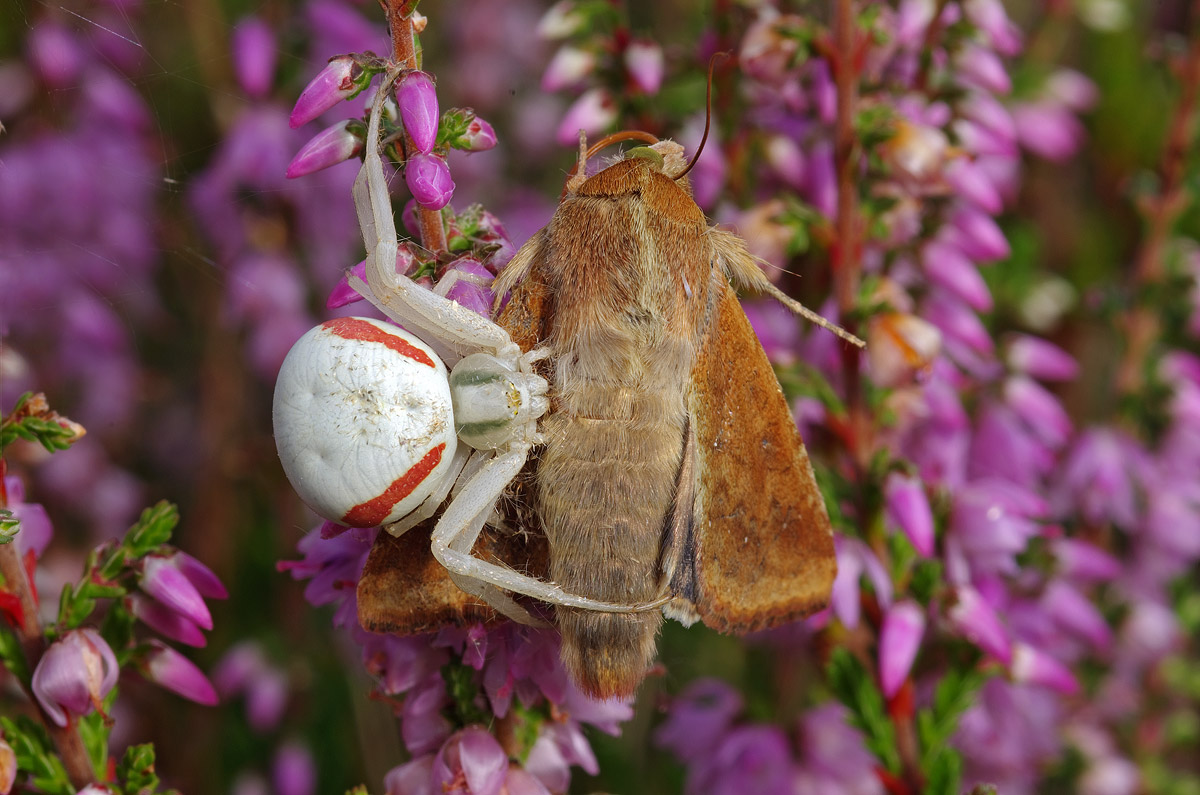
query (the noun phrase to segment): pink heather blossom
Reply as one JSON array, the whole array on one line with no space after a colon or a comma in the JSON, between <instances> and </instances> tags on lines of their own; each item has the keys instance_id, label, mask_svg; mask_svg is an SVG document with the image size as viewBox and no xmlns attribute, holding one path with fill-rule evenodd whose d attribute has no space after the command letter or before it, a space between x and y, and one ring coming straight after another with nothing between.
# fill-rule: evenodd
<instances>
[{"instance_id":1,"label":"pink heather blossom","mask_svg":"<svg viewBox=\"0 0 1200 795\"><path fill-rule=\"evenodd\" d=\"M570 45L564 45L555 54L547 65L541 79L541 89L546 92L554 92L574 87L580 84L594 70L596 58L593 52Z\"/></svg>"},{"instance_id":2,"label":"pink heather blossom","mask_svg":"<svg viewBox=\"0 0 1200 795\"><path fill-rule=\"evenodd\" d=\"M286 178L293 179L325 169L350 159L363 150L364 142L362 125L354 120L346 120L326 128L311 139L299 150L286 169Z\"/></svg>"},{"instance_id":3,"label":"pink heather blossom","mask_svg":"<svg viewBox=\"0 0 1200 795\"><path fill-rule=\"evenodd\" d=\"M497 143L496 134L491 124L477 115L469 123L465 134L458 139L457 145L466 151L477 152L489 150L495 147Z\"/></svg>"},{"instance_id":4,"label":"pink heather blossom","mask_svg":"<svg viewBox=\"0 0 1200 795\"><path fill-rule=\"evenodd\" d=\"M216 691L201 670L193 663L173 649L157 641L150 641L148 651L139 662L139 669L146 678L162 687L194 702L206 705L215 705L218 700Z\"/></svg>"},{"instance_id":5,"label":"pink heather blossom","mask_svg":"<svg viewBox=\"0 0 1200 795\"><path fill-rule=\"evenodd\" d=\"M273 82L278 50L272 30L260 17L249 17L239 22L233 32L231 47L234 72L243 91L252 98L261 99L269 92Z\"/></svg>"},{"instance_id":6,"label":"pink heather blossom","mask_svg":"<svg viewBox=\"0 0 1200 795\"><path fill-rule=\"evenodd\" d=\"M436 142L440 116L436 91L432 79L426 72L412 71L404 75L396 85L396 97L402 121L418 152L427 155L432 151Z\"/></svg>"},{"instance_id":7,"label":"pink heather blossom","mask_svg":"<svg viewBox=\"0 0 1200 795\"><path fill-rule=\"evenodd\" d=\"M384 777L385 795L436 795L432 781L432 770L434 755L431 753L416 757L401 765L390 770Z\"/></svg>"},{"instance_id":8,"label":"pink heather blossom","mask_svg":"<svg viewBox=\"0 0 1200 795\"><path fill-rule=\"evenodd\" d=\"M202 647L206 645L206 639L203 632L198 625L180 613L155 599L133 593L127 599L128 608L135 617L151 628L168 638L195 647Z\"/></svg>"},{"instance_id":9,"label":"pink heather blossom","mask_svg":"<svg viewBox=\"0 0 1200 795\"><path fill-rule=\"evenodd\" d=\"M212 629L213 623L207 606L198 590L179 568L168 558L155 555L146 558L143 565L139 583L142 590L166 607L174 611L187 620L204 629Z\"/></svg>"},{"instance_id":10,"label":"pink heather blossom","mask_svg":"<svg viewBox=\"0 0 1200 795\"><path fill-rule=\"evenodd\" d=\"M1076 693L1079 688L1078 680L1068 667L1043 651L1022 642L1016 642L1013 647L1010 671L1015 682L1042 685L1069 695Z\"/></svg>"},{"instance_id":11,"label":"pink heather blossom","mask_svg":"<svg viewBox=\"0 0 1200 795\"><path fill-rule=\"evenodd\" d=\"M272 776L273 792L279 795L312 795L316 791L317 775L315 763L310 750L298 742L292 741L283 744L278 750L272 763Z\"/></svg>"},{"instance_id":12,"label":"pink heather blossom","mask_svg":"<svg viewBox=\"0 0 1200 795\"><path fill-rule=\"evenodd\" d=\"M1007 665L1012 660L1012 644L1007 630L994 609L975 588L963 586L956 589L956 602L949 610L947 615L957 631L989 655Z\"/></svg>"},{"instance_id":13,"label":"pink heather blossom","mask_svg":"<svg viewBox=\"0 0 1200 795\"><path fill-rule=\"evenodd\" d=\"M359 90L356 80L360 70L351 56L340 56L332 59L305 88L298 99L289 119L290 126L295 128L315 119Z\"/></svg>"},{"instance_id":14,"label":"pink heather blossom","mask_svg":"<svg viewBox=\"0 0 1200 795\"><path fill-rule=\"evenodd\" d=\"M909 540L921 555L927 557L933 555L935 542L933 516L922 482L917 478L894 472L887 477L884 488L885 503L889 519L902 530Z\"/></svg>"},{"instance_id":15,"label":"pink heather blossom","mask_svg":"<svg viewBox=\"0 0 1200 795\"><path fill-rule=\"evenodd\" d=\"M1006 360L1013 369L1041 380L1054 381L1068 381L1075 379L1079 368L1075 359L1059 347L1041 338L1028 335L1014 335L1006 345Z\"/></svg>"},{"instance_id":16,"label":"pink heather blossom","mask_svg":"<svg viewBox=\"0 0 1200 795\"><path fill-rule=\"evenodd\" d=\"M906 600L892 605L885 615L880 632L878 653L880 686L886 698L893 698L907 677L918 652L925 628L925 613L914 601Z\"/></svg>"},{"instance_id":17,"label":"pink heather blossom","mask_svg":"<svg viewBox=\"0 0 1200 795\"><path fill-rule=\"evenodd\" d=\"M425 209L436 210L440 209L448 204L455 190L455 185L445 159L437 155L415 154L405 162L405 180L415 200Z\"/></svg>"},{"instance_id":18,"label":"pink heather blossom","mask_svg":"<svg viewBox=\"0 0 1200 795\"><path fill-rule=\"evenodd\" d=\"M935 239L924 246L921 255L921 261L926 274L931 282L946 289L974 310L984 312L990 311L992 307L992 296L977 267L963 252L950 242Z\"/></svg>"},{"instance_id":19,"label":"pink heather blossom","mask_svg":"<svg viewBox=\"0 0 1200 795\"><path fill-rule=\"evenodd\" d=\"M105 640L94 629L85 628L69 631L45 651L34 670L31 687L45 713L59 726L67 726L71 718L88 714L99 707L102 701L116 683L120 671L115 655Z\"/></svg>"},{"instance_id":20,"label":"pink heather blossom","mask_svg":"<svg viewBox=\"0 0 1200 795\"><path fill-rule=\"evenodd\" d=\"M452 735L434 757L432 768L432 779L437 791L450 795L500 795L508 768L508 758L495 737L481 727L470 726Z\"/></svg>"},{"instance_id":21,"label":"pink heather blossom","mask_svg":"<svg viewBox=\"0 0 1200 795\"><path fill-rule=\"evenodd\" d=\"M59 23L48 19L44 19L33 27L26 42L30 64L48 86L57 89L66 88L78 79L84 66L83 50L73 31Z\"/></svg>"},{"instance_id":22,"label":"pink heather blossom","mask_svg":"<svg viewBox=\"0 0 1200 795\"><path fill-rule=\"evenodd\" d=\"M1071 111L1062 105L1049 101L1042 101L1034 103L1019 105L1012 110L1018 138L1024 147L1035 154L1052 161L1062 161L1074 155L1082 143L1085 133L1082 125Z\"/></svg>"},{"instance_id":23,"label":"pink heather blossom","mask_svg":"<svg viewBox=\"0 0 1200 795\"><path fill-rule=\"evenodd\" d=\"M556 133L558 143L565 146L578 146L579 134L581 129L591 138L603 133L617 120L617 107L614 99L606 89L594 88L588 90L576 100L563 116Z\"/></svg>"},{"instance_id":24,"label":"pink heather blossom","mask_svg":"<svg viewBox=\"0 0 1200 795\"><path fill-rule=\"evenodd\" d=\"M739 693L726 683L716 678L704 678L692 682L673 699L667 718L654 732L654 745L671 751L686 763L696 762L711 754L720 738L725 734L743 708L743 701Z\"/></svg>"},{"instance_id":25,"label":"pink heather blossom","mask_svg":"<svg viewBox=\"0 0 1200 795\"><path fill-rule=\"evenodd\" d=\"M664 59L662 49L658 44L651 41L635 40L629 44L624 54L625 65L632 82L645 94L656 94L662 84L664 72Z\"/></svg>"}]
</instances>

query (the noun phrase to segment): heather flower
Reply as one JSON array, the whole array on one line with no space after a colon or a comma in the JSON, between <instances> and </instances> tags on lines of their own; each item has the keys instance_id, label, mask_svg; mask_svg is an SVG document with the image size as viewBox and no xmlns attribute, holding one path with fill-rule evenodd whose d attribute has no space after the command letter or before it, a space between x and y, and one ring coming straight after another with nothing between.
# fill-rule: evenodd
<instances>
[{"instance_id":1,"label":"heather flower","mask_svg":"<svg viewBox=\"0 0 1200 795\"><path fill-rule=\"evenodd\" d=\"M1071 585L1061 580L1053 580L1046 588L1041 597L1041 609L1059 628L1087 642L1098 652L1105 653L1109 651L1113 643L1113 632L1096 605Z\"/></svg>"},{"instance_id":2,"label":"heather flower","mask_svg":"<svg viewBox=\"0 0 1200 795\"><path fill-rule=\"evenodd\" d=\"M1010 672L1015 682L1043 685L1068 695L1073 694L1079 690L1078 681L1068 667L1045 652L1022 642L1018 642L1013 645Z\"/></svg>"},{"instance_id":3,"label":"heather flower","mask_svg":"<svg viewBox=\"0 0 1200 795\"><path fill-rule=\"evenodd\" d=\"M662 84L664 72L664 62L662 48L654 42L635 40L629 44L624 53L625 66L632 81L644 94L656 94Z\"/></svg>"},{"instance_id":4,"label":"heather flower","mask_svg":"<svg viewBox=\"0 0 1200 795\"><path fill-rule=\"evenodd\" d=\"M345 161L358 155L362 150L364 143L364 131L361 122L354 120L345 120L325 129L312 138L299 150L286 169L286 178L293 179L313 173Z\"/></svg>"},{"instance_id":5,"label":"heather flower","mask_svg":"<svg viewBox=\"0 0 1200 795\"><path fill-rule=\"evenodd\" d=\"M212 705L218 702L216 691L201 670L193 663L173 649L157 641L150 641L148 651L138 661L138 669L148 680L183 697L200 704Z\"/></svg>"},{"instance_id":6,"label":"heather flower","mask_svg":"<svg viewBox=\"0 0 1200 795\"><path fill-rule=\"evenodd\" d=\"M453 279L450 289L445 293L446 297L480 314L487 316L490 312L494 296L489 288L493 278L492 273L473 257L461 257L449 265L442 279Z\"/></svg>"},{"instance_id":7,"label":"heather flower","mask_svg":"<svg viewBox=\"0 0 1200 795\"><path fill-rule=\"evenodd\" d=\"M432 768L434 755L432 753L415 757L408 762L392 769L384 776L385 795L434 795L432 780Z\"/></svg>"},{"instance_id":8,"label":"heather flower","mask_svg":"<svg viewBox=\"0 0 1200 795\"><path fill-rule=\"evenodd\" d=\"M58 89L65 88L77 80L84 66L83 51L73 32L68 28L56 22L44 19L33 27L26 42L30 64L49 87Z\"/></svg>"},{"instance_id":9,"label":"heather flower","mask_svg":"<svg viewBox=\"0 0 1200 795\"><path fill-rule=\"evenodd\" d=\"M1132 440L1115 431L1104 429L1092 429L1079 434L1069 451L1059 473L1059 480L1053 493L1055 506L1060 515L1077 510L1086 521L1097 523L1109 521L1124 529L1133 529L1137 522L1135 473L1144 465L1145 454Z\"/></svg>"},{"instance_id":10,"label":"heather flower","mask_svg":"<svg viewBox=\"0 0 1200 795\"><path fill-rule=\"evenodd\" d=\"M725 682L713 677L692 682L672 700L667 719L653 732L654 745L671 751L685 763L692 763L711 755L719 740L728 730L744 706L740 694Z\"/></svg>"},{"instance_id":11,"label":"heather flower","mask_svg":"<svg viewBox=\"0 0 1200 795\"><path fill-rule=\"evenodd\" d=\"M213 681L219 694L226 701L239 694L244 694L247 722L256 731L265 732L277 727L286 709L289 692L289 681L287 673L266 661L258 644L247 641L233 647L222 659L214 671Z\"/></svg>"},{"instance_id":12,"label":"heather flower","mask_svg":"<svg viewBox=\"0 0 1200 795\"><path fill-rule=\"evenodd\" d=\"M870 548L861 541L835 535L835 548L837 556L838 568L830 599L831 612L849 629L857 627L861 613L859 590L859 579L864 573L874 589L880 605L884 607L890 605L892 597L892 583L889 575Z\"/></svg>"},{"instance_id":13,"label":"heather flower","mask_svg":"<svg viewBox=\"0 0 1200 795\"><path fill-rule=\"evenodd\" d=\"M70 631L48 648L39 661L32 678L32 689L44 711L59 726L67 726L72 717L89 714L93 709L100 709L102 701L116 683L119 672L117 659L106 641L93 629L86 628Z\"/></svg>"},{"instance_id":14,"label":"heather flower","mask_svg":"<svg viewBox=\"0 0 1200 795\"><path fill-rule=\"evenodd\" d=\"M1082 125L1071 111L1060 104L1047 100L1016 106L1012 112L1018 138L1023 147L1039 156L1052 161L1062 161L1075 154L1082 142L1084 131Z\"/></svg>"},{"instance_id":15,"label":"heather flower","mask_svg":"<svg viewBox=\"0 0 1200 795\"><path fill-rule=\"evenodd\" d=\"M465 134L459 137L455 143L455 147L471 152L476 152L489 150L495 147L497 143L496 134L491 124L476 115L469 123Z\"/></svg>"},{"instance_id":16,"label":"heather flower","mask_svg":"<svg viewBox=\"0 0 1200 795\"><path fill-rule=\"evenodd\" d=\"M546 66L541 79L541 89L546 92L553 92L574 87L583 81L595 69L596 59L594 53L568 44L561 47Z\"/></svg>"},{"instance_id":17,"label":"heather flower","mask_svg":"<svg viewBox=\"0 0 1200 795\"><path fill-rule=\"evenodd\" d=\"M436 143L440 115L436 91L432 79L426 72L412 71L405 74L398 82L396 88L396 99L404 126L419 153L429 155Z\"/></svg>"},{"instance_id":18,"label":"heather flower","mask_svg":"<svg viewBox=\"0 0 1200 795\"><path fill-rule=\"evenodd\" d=\"M508 758L495 737L480 727L471 726L456 733L448 739L434 757L431 772L434 785L438 791L450 795L499 795L505 780L508 767Z\"/></svg>"},{"instance_id":19,"label":"heather flower","mask_svg":"<svg viewBox=\"0 0 1200 795\"><path fill-rule=\"evenodd\" d=\"M232 35L232 56L234 72L243 91L252 98L260 99L268 94L272 85L277 57L277 49L274 36L269 26L258 17L249 17L239 22Z\"/></svg>"},{"instance_id":20,"label":"heather flower","mask_svg":"<svg viewBox=\"0 0 1200 795\"><path fill-rule=\"evenodd\" d=\"M965 201L988 213L998 213L1003 209L1005 198L997 181L988 170L988 160L977 161L964 158L957 158L946 165L942 175L952 192ZM984 309L990 309L990 304Z\"/></svg>"},{"instance_id":21,"label":"heather flower","mask_svg":"<svg viewBox=\"0 0 1200 795\"><path fill-rule=\"evenodd\" d=\"M799 793L844 793L848 795L884 795L885 790L875 771L878 762L866 747L862 733L848 724L849 713L842 704L830 702L809 710L799 721L798 767L792 788L785 791Z\"/></svg>"},{"instance_id":22,"label":"heather flower","mask_svg":"<svg viewBox=\"0 0 1200 795\"><path fill-rule=\"evenodd\" d=\"M925 628L925 618L923 610L916 603L908 600L891 605L884 617L879 638L879 675L881 688L886 698L891 698L896 694L907 677L918 652Z\"/></svg>"},{"instance_id":23,"label":"heather flower","mask_svg":"<svg viewBox=\"0 0 1200 795\"><path fill-rule=\"evenodd\" d=\"M1026 424L1034 434L1042 439L1049 447L1059 448L1069 439L1073 429L1070 419L1062 405L1054 395L1031 379L1021 376L1014 376L1005 380L1003 388L1005 401Z\"/></svg>"},{"instance_id":24,"label":"heather flower","mask_svg":"<svg viewBox=\"0 0 1200 795\"><path fill-rule=\"evenodd\" d=\"M992 307L992 298L988 288L975 264L956 246L946 241L935 239L924 246L921 253L921 262L925 273L931 282L945 289L976 311L989 311Z\"/></svg>"},{"instance_id":25,"label":"heather flower","mask_svg":"<svg viewBox=\"0 0 1200 795\"><path fill-rule=\"evenodd\" d=\"M586 18L577 8L577 3L572 0L560 0L543 15L536 28L536 35L544 39L551 40L565 39L579 30L586 22Z\"/></svg>"},{"instance_id":26,"label":"heather flower","mask_svg":"<svg viewBox=\"0 0 1200 795\"><path fill-rule=\"evenodd\" d=\"M272 776L273 792L279 795L311 795L316 791L317 773L311 751L299 742L287 742L278 749L272 764Z\"/></svg>"},{"instance_id":27,"label":"heather flower","mask_svg":"<svg viewBox=\"0 0 1200 795\"><path fill-rule=\"evenodd\" d=\"M687 791L701 795L740 795L744 793L783 793L791 791L791 756L787 739L783 732L776 727L761 725L738 726L725 735L711 754L701 759L689 770Z\"/></svg>"},{"instance_id":28,"label":"heather flower","mask_svg":"<svg viewBox=\"0 0 1200 795\"><path fill-rule=\"evenodd\" d=\"M947 616L954 627L965 637L985 652L1007 665L1012 658L1012 644L1007 631L993 607L976 588L964 585L958 588L955 593L955 604L948 609Z\"/></svg>"},{"instance_id":29,"label":"heather flower","mask_svg":"<svg viewBox=\"0 0 1200 795\"><path fill-rule=\"evenodd\" d=\"M135 593L126 598L126 604L133 616L167 638L195 647L202 647L206 645L206 639L202 630L195 622L175 610L156 600Z\"/></svg>"},{"instance_id":30,"label":"heather flower","mask_svg":"<svg viewBox=\"0 0 1200 795\"><path fill-rule=\"evenodd\" d=\"M3 484L7 497L7 508L21 524L15 543L22 556L32 554L35 559L40 559L53 534L53 529L45 509L41 504L25 502L25 489L23 481L15 475L5 475Z\"/></svg>"},{"instance_id":31,"label":"heather flower","mask_svg":"<svg viewBox=\"0 0 1200 795\"><path fill-rule=\"evenodd\" d=\"M1017 371L1042 380L1057 381L1073 380L1078 372L1078 365L1074 358L1057 346L1041 338L1028 335L1016 335L1011 338L1006 346L1006 359L1010 367Z\"/></svg>"},{"instance_id":32,"label":"heather flower","mask_svg":"<svg viewBox=\"0 0 1200 795\"><path fill-rule=\"evenodd\" d=\"M426 209L439 210L448 203L453 195L455 186L445 159L437 155L417 154L405 161L405 180L416 202Z\"/></svg>"},{"instance_id":33,"label":"heather flower","mask_svg":"<svg viewBox=\"0 0 1200 795\"><path fill-rule=\"evenodd\" d=\"M889 519L898 526L921 555L928 557L934 553L934 522L931 509L922 482L917 478L894 472L889 475L884 486L885 505Z\"/></svg>"},{"instance_id":34,"label":"heather flower","mask_svg":"<svg viewBox=\"0 0 1200 795\"><path fill-rule=\"evenodd\" d=\"M581 128L590 138L606 131L617 119L617 105L607 90L600 88L593 88L581 95L565 113L557 129L556 138L559 144L566 146L577 146Z\"/></svg>"},{"instance_id":35,"label":"heather flower","mask_svg":"<svg viewBox=\"0 0 1200 795\"><path fill-rule=\"evenodd\" d=\"M912 314L901 312L874 315L869 322L867 332L867 353L868 369L874 382L881 386L899 386L927 374L932 361L940 351L942 339L941 333L930 323Z\"/></svg>"},{"instance_id":36,"label":"heather flower","mask_svg":"<svg viewBox=\"0 0 1200 795\"><path fill-rule=\"evenodd\" d=\"M162 604L203 629L212 629L212 618L202 596L186 575L171 559L159 556L149 556L144 560L139 583L142 590Z\"/></svg>"},{"instance_id":37,"label":"heather flower","mask_svg":"<svg viewBox=\"0 0 1200 795\"><path fill-rule=\"evenodd\" d=\"M342 101L356 94L363 87L357 84L362 71L351 56L340 56L331 60L303 90L294 107L289 119L290 126L295 128L315 119Z\"/></svg>"}]
</instances>

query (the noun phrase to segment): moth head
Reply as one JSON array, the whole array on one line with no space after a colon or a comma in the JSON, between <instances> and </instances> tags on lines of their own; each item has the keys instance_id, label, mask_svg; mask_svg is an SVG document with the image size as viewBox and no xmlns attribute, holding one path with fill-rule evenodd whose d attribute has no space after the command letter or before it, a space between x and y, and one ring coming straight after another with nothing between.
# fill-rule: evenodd
<instances>
[{"instance_id":1,"label":"moth head","mask_svg":"<svg viewBox=\"0 0 1200 795\"><path fill-rule=\"evenodd\" d=\"M640 158L648 161L654 169L673 179L681 175L687 169L687 163L682 146L676 142L668 140L664 140L648 146L639 146L624 152L624 159Z\"/></svg>"}]
</instances>

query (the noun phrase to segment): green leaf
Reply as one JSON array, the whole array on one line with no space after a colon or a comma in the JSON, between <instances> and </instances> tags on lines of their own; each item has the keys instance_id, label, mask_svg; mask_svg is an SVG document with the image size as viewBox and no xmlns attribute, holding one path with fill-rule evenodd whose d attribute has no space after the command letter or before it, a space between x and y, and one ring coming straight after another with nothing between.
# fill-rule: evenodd
<instances>
[{"instance_id":1,"label":"green leaf","mask_svg":"<svg viewBox=\"0 0 1200 795\"><path fill-rule=\"evenodd\" d=\"M132 557L139 558L155 550L169 541L172 533L179 520L177 507L166 501L161 501L154 506L143 511L139 519L127 532L123 540L122 545Z\"/></svg>"},{"instance_id":2,"label":"green leaf","mask_svg":"<svg viewBox=\"0 0 1200 795\"><path fill-rule=\"evenodd\" d=\"M106 613L99 629L100 633L113 651L118 661L119 665L123 666L130 657L131 650L134 645L134 634L133 630L135 619L131 613L126 609L123 602L113 604Z\"/></svg>"},{"instance_id":3,"label":"green leaf","mask_svg":"<svg viewBox=\"0 0 1200 795\"><path fill-rule=\"evenodd\" d=\"M142 744L128 747L117 767L117 778L123 785L123 789L126 795L139 795L157 792L160 781L155 772L155 752L152 744Z\"/></svg>"},{"instance_id":4,"label":"green leaf","mask_svg":"<svg viewBox=\"0 0 1200 795\"><path fill-rule=\"evenodd\" d=\"M32 675L19 640L6 622L0 624L0 659L11 674L24 683L28 683Z\"/></svg>"},{"instance_id":5,"label":"green leaf","mask_svg":"<svg viewBox=\"0 0 1200 795\"><path fill-rule=\"evenodd\" d=\"M70 782L64 766L52 750L53 746L43 727L27 716L18 716L15 720L0 716L0 727L6 740L15 752L18 770L30 776L30 782L37 791L46 795L72 795L75 791Z\"/></svg>"},{"instance_id":6,"label":"green leaf","mask_svg":"<svg viewBox=\"0 0 1200 795\"><path fill-rule=\"evenodd\" d=\"M15 538L20 526L20 520L7 508L0 508L0 545L11 543Z\"/></svg>"},{"instance_id":7,"label":"green leaf","mask_svg":"<svg viewBox=\"0 0 1200 795\"><path fill-rule=\"evenodd\" d=\"M104 715L95 711L79 719L78 724L79 733L94 769L103 771L107 766L107 755L108 741L111 730L111 726L107 725L105 716L111 709L116 699L117 688L113 688L105 698L103 703Z\"/></svg>"},{"instance_id":8,"label":"green leaf","mask_svg":"<svg viewBox=\"0 0 1200 795\"><path fill-rule=\"evenodd\" d=\"M987 679L987 675L973 669L960 671L951 669L939 680L930 709L920 711L917 717L918 735L922 750L922 768L928 770L929 766L942 751L956 730L962 713L971 705L978 690Z\"/></svg>"},{"instance_id":9,"label":"green leaf","mask_svg":"<svg viewBox=\"0 0 1200 795\"><path fill-rule=\"evenodd\" d=\"M447 692L452 702L457 725L464 726L477 723L488 725L491 715L478 706L479 700L479 688L474 678L475 670L459 662L451 662L442 667L442 675L447 687Z\"/></svg>"},{"instance_id":10,"label":"green leaf","mask_svg":"<svg viewBox=\"0 0 1200 795\"><path fill-rule=\"evenodd\" d=\"M830 683L839 700L848 707L851 713L851 722L864 733L867 746L890 772L900 773L901 763L896 747L896 739L893 725L887 713L882 695L862 663L845 648L838 648L833 653L828 668Z\"/></svg>"},{"instance_id":11,"label":"green leaf","mask_svg":"<svg viewBox=\"0 0 1200 795\"><path fill-rule=\"evenodd\" d=\"M961 779L962 761L960 754L952 749L945 749L925 771L926 775L926 786L924 792L928 795L957 795L959 791L959 784Z\"/></svg>"}]
</instances>

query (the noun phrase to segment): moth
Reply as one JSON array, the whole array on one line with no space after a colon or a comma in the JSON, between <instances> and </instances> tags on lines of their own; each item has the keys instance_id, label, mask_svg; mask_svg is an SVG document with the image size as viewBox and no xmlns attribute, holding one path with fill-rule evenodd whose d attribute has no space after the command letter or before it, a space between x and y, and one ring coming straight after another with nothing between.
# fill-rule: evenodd
<instances>
[{"instance_id":1,"label":"moth","mask_svg":"<svg viewBox=\"0 0 1200 795\"><path fill-rule=\"evenodd\" d=\"M579 167L550 223L525 244L495 282L496 295L512 294L496 321L523 352L540 351L535 367L549 382L549 409L538 425L541 442L525 465L519 529L545 541L544 557L523 558L506 537L487 529L474 553L603 608L550 600L562 638L562 658L572 679L587 693L603 698L633 693L654 660L657 634L664 616L690 624L698 619L721 632L746 633L793 621L825 606L837 570L830 524L808 457L776 377L730 285L771 294L796 311L798 306L772 286L737 235L710 226L691 196L681 146L663 141L638 149L591 177L586 176L587 147L581 146ZM430 628L429 615L451 620L479 617L480 602L437 586L446 575L409 541L381 536L358 587L360 622L373 631L415 632ZM402 564L413 578L406 591L395 567Z\"/></svg>"}]
</instances>

